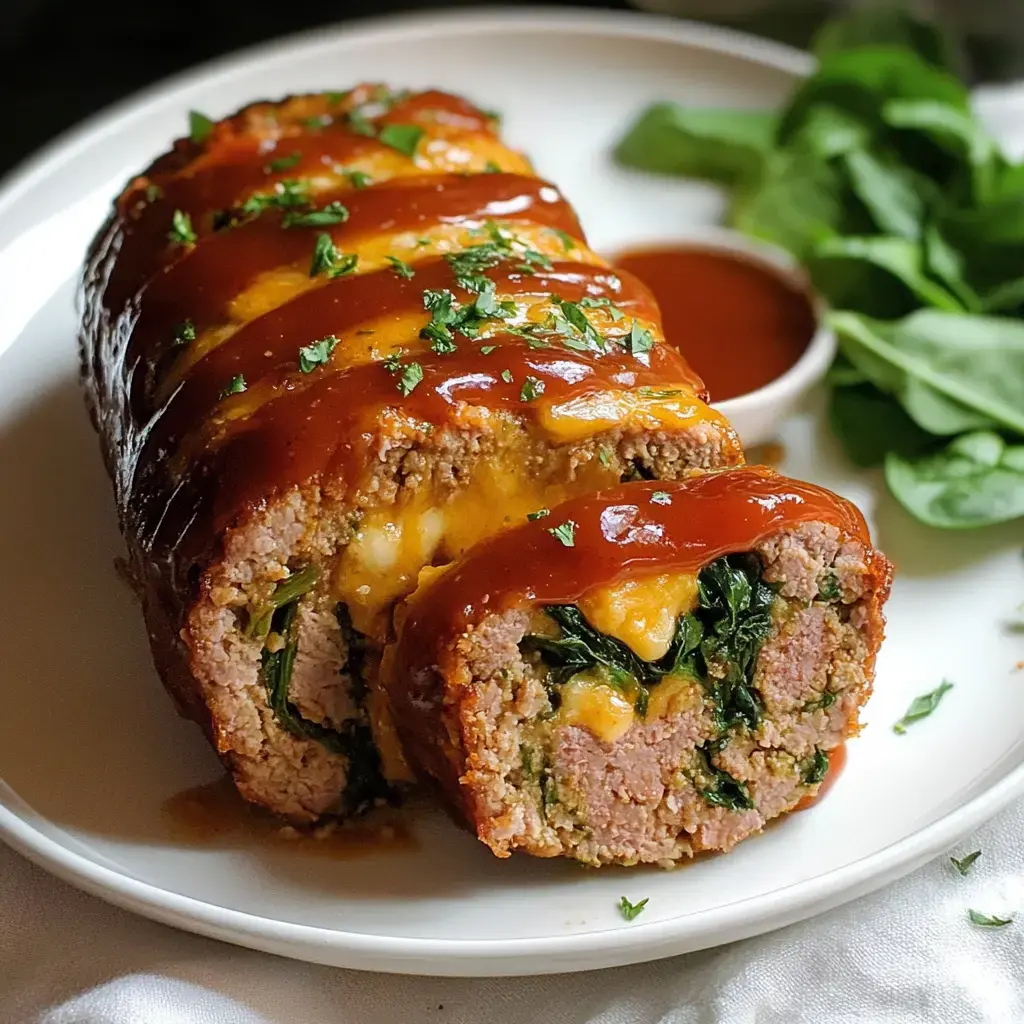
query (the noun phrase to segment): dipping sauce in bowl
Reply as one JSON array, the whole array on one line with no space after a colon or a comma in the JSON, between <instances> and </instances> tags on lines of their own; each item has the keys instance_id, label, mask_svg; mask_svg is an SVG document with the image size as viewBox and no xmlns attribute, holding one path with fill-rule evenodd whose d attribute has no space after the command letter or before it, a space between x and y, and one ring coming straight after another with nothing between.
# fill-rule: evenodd
<instances>
[{"instance_id":1,"label":"dipping sauce in bowl","mask_svg":"<svg viewBox=\"0 0 1024 1024\"><path fill-rule=\"evenodd\" d=\"M783 375L802 358L817 331L818 317L806 287L800 287L793 275L730 249L695 243L653 247L619 253L612 262L641 279L652 291L661 309L666 340L678 348L704 381L715 403L751 393Z\"/></svg>"}]
</instances>

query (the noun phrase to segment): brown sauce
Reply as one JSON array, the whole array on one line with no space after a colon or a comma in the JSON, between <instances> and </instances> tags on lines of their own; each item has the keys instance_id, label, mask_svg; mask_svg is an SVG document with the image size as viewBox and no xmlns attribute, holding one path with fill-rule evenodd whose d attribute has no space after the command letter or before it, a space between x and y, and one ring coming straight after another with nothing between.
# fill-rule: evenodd
<instances>
[{"instance_id":1,"label":"brown sauce","mask_svg":"<svg viewBox=\"0 0 1024 1024\"><path fill-rule=\"evenodd\" d=\"M832 749L828 755L829 765L827 773L818 790L815 794L806 796L794 807L794 811L801 811L806 810L814 806L825 797L838 780L846 764L847 758L847 749L844 743Z\"/></svg>"},{"instance_id":2,"label":"brown sauce","mask_svg":"<svg viewBox=\"0 0 1024 1024\"><path fill-rule=\"evenodd\" d=\"M325 856L341 859L375 855L384 852L415 849L417 845L406 824L395 816L342 824L333 822L308 828L296 828L243 801L228 776L224 776L212 782L188 788L165 801L160 810L173 838L194 845L231 846L254 841L288 849L299 854Z\"/></svg>"},{"instance_id":3,"label":"brown sauce","mask_svg":"<svg viewBox=\"0 0 1024 1024\"><path fill-rule=\"evenodd\" d=\"M815 330L815 315L807 293L754 261L705 247L667 247L622 253L612 262L637 276L650 288L659 304L666 340L679 349L703 379L714 402L752 392L783 374L796 363L811 341Z\"/></svg>"}]
</instances>

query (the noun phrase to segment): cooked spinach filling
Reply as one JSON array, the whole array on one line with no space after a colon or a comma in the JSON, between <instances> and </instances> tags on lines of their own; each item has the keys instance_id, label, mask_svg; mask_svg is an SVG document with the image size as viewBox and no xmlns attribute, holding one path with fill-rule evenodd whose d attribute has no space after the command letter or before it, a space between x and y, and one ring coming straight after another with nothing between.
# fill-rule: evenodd
<instances>
[{"instance_id":1,"label":"cooked spinach filling","mask_svg":"<svg viewBox=\"0 0 1024 1024\"><path fill-rule=\"evenodd\" d=\"M380 761L368 722L349 718L336 730L306 719L288 697L298 646L294 625L300 597L315 583L316 575L304 570L289 579L310 583L298 594L295 586L286 591L287 603L278 603L270 615L268 632L277 633L285 643L278 651L263 648L261 668L270 706L279 724L292 735L317 741L332 752L347 757L346 783L343 799L346 813L353 814L366 810L379 798L387 798L392 794L382 774ZM341 672L350 673L353 680L353 697L362 709L366 687L362 682L362 669L365 656L365 642L352 628L345 612L345 626L340 609L336 615L348 644L348 659ZM280 585L274 599L282 590Z\"/></svg>"},{"instance_id":2,"label":"cooked spinach filling","mask_svg":"<svg viewBox=\"0 0 1024 1024\"><path fill-rule=\"evenodd\" d=\"M762 581L760 561L754 555L731 555L720 558L701 571L698 578L698 608L680 617L670 649L660 660L649 662L638 657L626 644L594 629L575 605L554 605L544 609L561 630L557 638L530 633L522 642L524 649L539 651L549 669L553 700L557 701L557 687L577 673L599 665L607 668L613 685L625 692L634 692L637 713L644 716L650 689L668 675L687 675L703 683L713 698L717 723L723 732L733 726L757 727L763 704L752 683L757 656L771 629L771 608L776 593Z\"/></svg>"},{"instance_id":3,"label":"cooked spinach filling","mask_svg":"<svg viewBox=\"0 0 1024 1024\"><path fill-rule=\"evenodd\" d=\"M761 577L761 562L753 553L724 556L704 568L698 576L698 607L679 618L669 651L657 661L643 661L624 643L594 629L575 605L553 605L544 610L560 629L558 637L530 634L520 643L524 650L539 652L549 671L549 692L553 707L559 706L559 687L575 675L601 665L609 682L633 701L636 714L645 718L651 688L669 675L685 675L700 682L711 697L721 738L698 748L701 760L699 792L708 803L734 810L751 809L754 805L746 785L712 764L712 758L727 740L724 735L733 728L756 728L763 712L763 701L752 683L758 655L772 628L771 611L776 593Z\"/></svg>"}]
</instances>

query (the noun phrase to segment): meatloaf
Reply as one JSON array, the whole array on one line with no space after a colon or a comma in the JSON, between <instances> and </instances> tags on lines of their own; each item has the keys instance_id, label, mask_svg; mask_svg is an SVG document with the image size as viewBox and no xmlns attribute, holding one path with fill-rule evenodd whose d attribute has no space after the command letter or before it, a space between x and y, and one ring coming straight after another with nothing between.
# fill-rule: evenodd
<instances>
[{"instance_id":1,"label":"meatloaf","mask_svg":"<svg viewBox=\"0 0 1024 1024\"><path fill-rule=\"evenodd\" d=\"M726 850L818 792L838 748L858 730L858 711L870 693L891 575L888 560L871 546L863 519L852 505L826 490L782 477L763 467L747 467L678 482L637 482L568 501L484 542L454 567L426 570L423 583L400 610L401 634L384 658L383 676L404 750L417 771L432 781L455 813L500 858L518 849L541 857L562 856L593 864L671 863L705 850Z\"/></svg>"},{"instance_id":2,"label":"meatloaf","mask_svg":"<svg viewBox=\"0 0 1024 1024\"><path fill-rule=\"evenodd\" d=\"M184 712L203 723L246 798L297 821L351 812L378 800L404 768L390 736L376 673L394 602L412 589L423 566L440 565L531 510L632 477L673 479L743 461L735 433L706 403L702 383L662 335L656 303L638 279L614 272L590 248L569 204L496 136L496 119L457 97L431 91L413 94L371 86L254 104L217 123L193 113L192 132L125 188L91 250L83 279L81 353L86 394L111 477L157 668Z\"/></svg>"}]
</instances>

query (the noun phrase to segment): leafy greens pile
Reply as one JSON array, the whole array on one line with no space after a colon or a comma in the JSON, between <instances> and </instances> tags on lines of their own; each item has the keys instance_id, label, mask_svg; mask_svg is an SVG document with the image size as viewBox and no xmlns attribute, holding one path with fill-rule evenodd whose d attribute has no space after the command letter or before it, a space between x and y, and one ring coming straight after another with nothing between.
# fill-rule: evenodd
<instances>
[{"instance_id":1,"label":"leafy greens pile","mask_svg":"<svg viewBox=\"0 0 1024 1024\"><path fill-rule=\"evenodd\" d=\"M660 102L644 112L619 144L615 155L622 163L642 169L711 180L731 189L729 220L734 227L792 251L835 311L829 316L840 340L840 354L830 373L830 422L852 461L863 466L883 464L891 493L920 521L939 528L974 528L1024 516L1024 166L1008 159L972 114L967 90L956 74L941 32L904 16L868 11L829 23L815 41L819 65L779 112L692 109Z\"/></svg>"}]
</instances>

